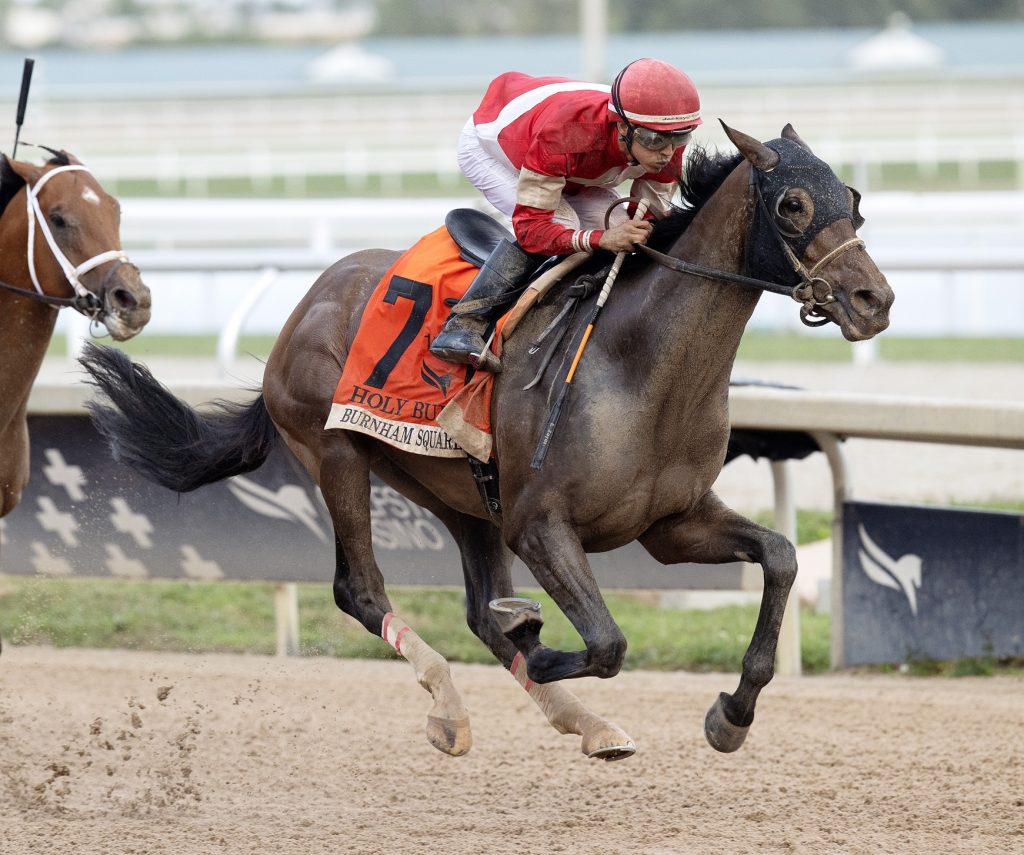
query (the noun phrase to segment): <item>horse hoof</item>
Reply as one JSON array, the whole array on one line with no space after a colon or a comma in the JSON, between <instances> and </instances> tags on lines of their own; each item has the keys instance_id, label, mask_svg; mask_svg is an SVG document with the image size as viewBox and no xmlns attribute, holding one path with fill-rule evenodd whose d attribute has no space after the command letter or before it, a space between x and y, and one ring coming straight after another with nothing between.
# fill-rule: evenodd
<instances>
[{"instance_id":1,"label":"horse hoof","mask_svg":"<svg viewBox=\"0 0 1024 855\"><path fill-rule=\"evenodd\" d=\"M626 733L613 724L605 723L602 727L594 732L584 736L582 744L582 751L589 759L602 759L608 761L624 759L633 755L636 751L635 743Z\"/></svg>"},{"instance_id":2,"label":"horse hoof","mask_svg":"<svg viewBox=\"0 0 1024 855\"><path fill-rule=\"evenodd\" d=\"M631 740L621 745L606 746L587 753L587 757L591 759L601 759L607 761L613 761L627 758L633 755L636 751L636 747Z\"/></svg>"},{"instance_id":3,"label":"horse hoof","mask_svg":"<svg viewBox=\"0 0 1024 855\"><path fill-rule=\"evenodd\" d=\"M708 711L705 717L704 730L707 740L712 747L721 753L730 753L740 749L749 731L749 726L738 726L729 721L725 714L723 700L726 696L723 692Z\"/></svg>"},{"instance_id":4,"label":"horse hoof","mask_svg":"<svg viewBox=\"0 0 1024 855\"><path fill-rule=\"evenodd\" d=\"M469 718L455 719L448 719L431 716L427 716L426 736L431 745L443 753L453 756L461 756L467 753L472 745L472 738Z\"/></svg>"}]
</instances>

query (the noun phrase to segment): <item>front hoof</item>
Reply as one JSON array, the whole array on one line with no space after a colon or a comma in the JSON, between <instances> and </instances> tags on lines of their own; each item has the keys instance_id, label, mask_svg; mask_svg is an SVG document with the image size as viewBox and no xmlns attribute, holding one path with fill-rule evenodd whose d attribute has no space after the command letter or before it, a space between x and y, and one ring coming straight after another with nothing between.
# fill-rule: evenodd
<instances>
[{"instance_id":1,"label":"front hoof","mask_svg":"<svg viewBox=\"0 0 1024 855\"><path fill-rule=\"evenodd\" d=\"M722 693L708 711L705 717L704 728L706 739L712 747L721 753L730 753L740 749L749 731L749 726L737 726L727 719L724 708L724 701L728 696Z\"/></svg>"},{"instance_id":2,"label":"front hoof","mask_svg":"<svg viewBox=\"0 0 1024 855\"><path fill-rule=\"evenodd\" d=\"M472 746L472 739L469 718L447 719L428 715L427 720L426 733L429 743L438 750L451 756L461 756L467 753Z\"/></svg>"},{"instance_id":3,"label":"front hoof","mask_svg":"<svg viewBox=\"0 0 1024 855\"><path fill-rule=\"evenodd\" d=\"M609 722L602 722L601 726L583 735L581 750L590 759L602 759L607 761L624 759L633 755L636 751L635 743L625 732L615 725Z\"/></svg>"}]
</instances>

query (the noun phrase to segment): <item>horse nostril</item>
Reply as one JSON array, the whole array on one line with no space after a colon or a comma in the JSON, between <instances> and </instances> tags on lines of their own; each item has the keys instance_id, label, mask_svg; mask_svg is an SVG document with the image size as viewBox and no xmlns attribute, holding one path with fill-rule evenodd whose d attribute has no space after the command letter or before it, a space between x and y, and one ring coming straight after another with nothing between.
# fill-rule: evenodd
<instances>
[{"instance_id":1,"label":"horse nostril","mask_svg":"<svg viewBox=\"0 0 1024 855\"><path fill-rule=\"evenodd\" d=\"M878 311L881 306L881 301L874 291L869 289L857 289L854 293L851 300L854 309L859 313L865 315L873 314Z\"/></svg>"},{"instance_id":2,"label":"horse nostril","mask_svg":"<svg viewBox=\"0 0 1024 855\"><path fill-rule=\"evenodd\" d=\"M111 301L117 309L129 311L133 310L137 307L138 302L134 295L128 290L124 288L115 288L109 297Z\"/></svg>"}]
</instances>

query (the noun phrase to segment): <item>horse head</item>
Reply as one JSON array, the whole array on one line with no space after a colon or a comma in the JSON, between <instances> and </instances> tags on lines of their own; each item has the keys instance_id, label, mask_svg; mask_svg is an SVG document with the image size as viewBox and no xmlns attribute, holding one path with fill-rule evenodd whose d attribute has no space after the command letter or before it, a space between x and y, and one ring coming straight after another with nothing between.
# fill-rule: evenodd
<instances>
[{"instance_id":1,"label":"horse head","mask_svg":"<svg viewBox=\"0 0 1024 855\"><path fill-rule=\"evenodd\" d=\"M102 188L84 165L68 152L49 149L54 157L41 166L0 156L0 176L3 188L0 203L4 209L0 237L7 258L25 258L18 277L25 284L25 290L48 298L69 298L75 309L104 324L114 340L127 340L140 332L150 319L151 296L138 271L120 248L120 204Z\"/></svg>"},{"instance_id":2,"label":"horse head","mask_svg":"<svg viewBox=\"0 0 1024 855\"><path fill-rule=\"evenodd\" d=\"M802 303L801 318L810 326L831 321L837 324L848 341L868 340L887 328L894 294L855 232L864 222L859 211L860 193L844 184L832 169L816 156L788 123L780 138L763 143L722 123L724 130L751 166L750 186L753 210L746 246L746 267L755 275L794 287L793 298Z\"/></svg>"}]
</instances>

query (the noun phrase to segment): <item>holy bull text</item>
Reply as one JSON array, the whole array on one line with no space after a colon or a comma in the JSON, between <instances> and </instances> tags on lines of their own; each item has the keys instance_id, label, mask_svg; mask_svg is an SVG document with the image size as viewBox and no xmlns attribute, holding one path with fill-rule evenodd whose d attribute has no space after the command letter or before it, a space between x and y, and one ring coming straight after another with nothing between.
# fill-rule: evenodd
<instances>
[{"instance_id":1,"label":"holy bull text","mask_svg":"<svg viewBox=\"0 0 1024 855\"><path fill-rule=\"evenodd\" d=\"M349 402L372 409L384 415L421 421L434 421L443 408L443 404L434 404L406 399L384 394L355 385Z\"/></svg>"}]
</instances>

